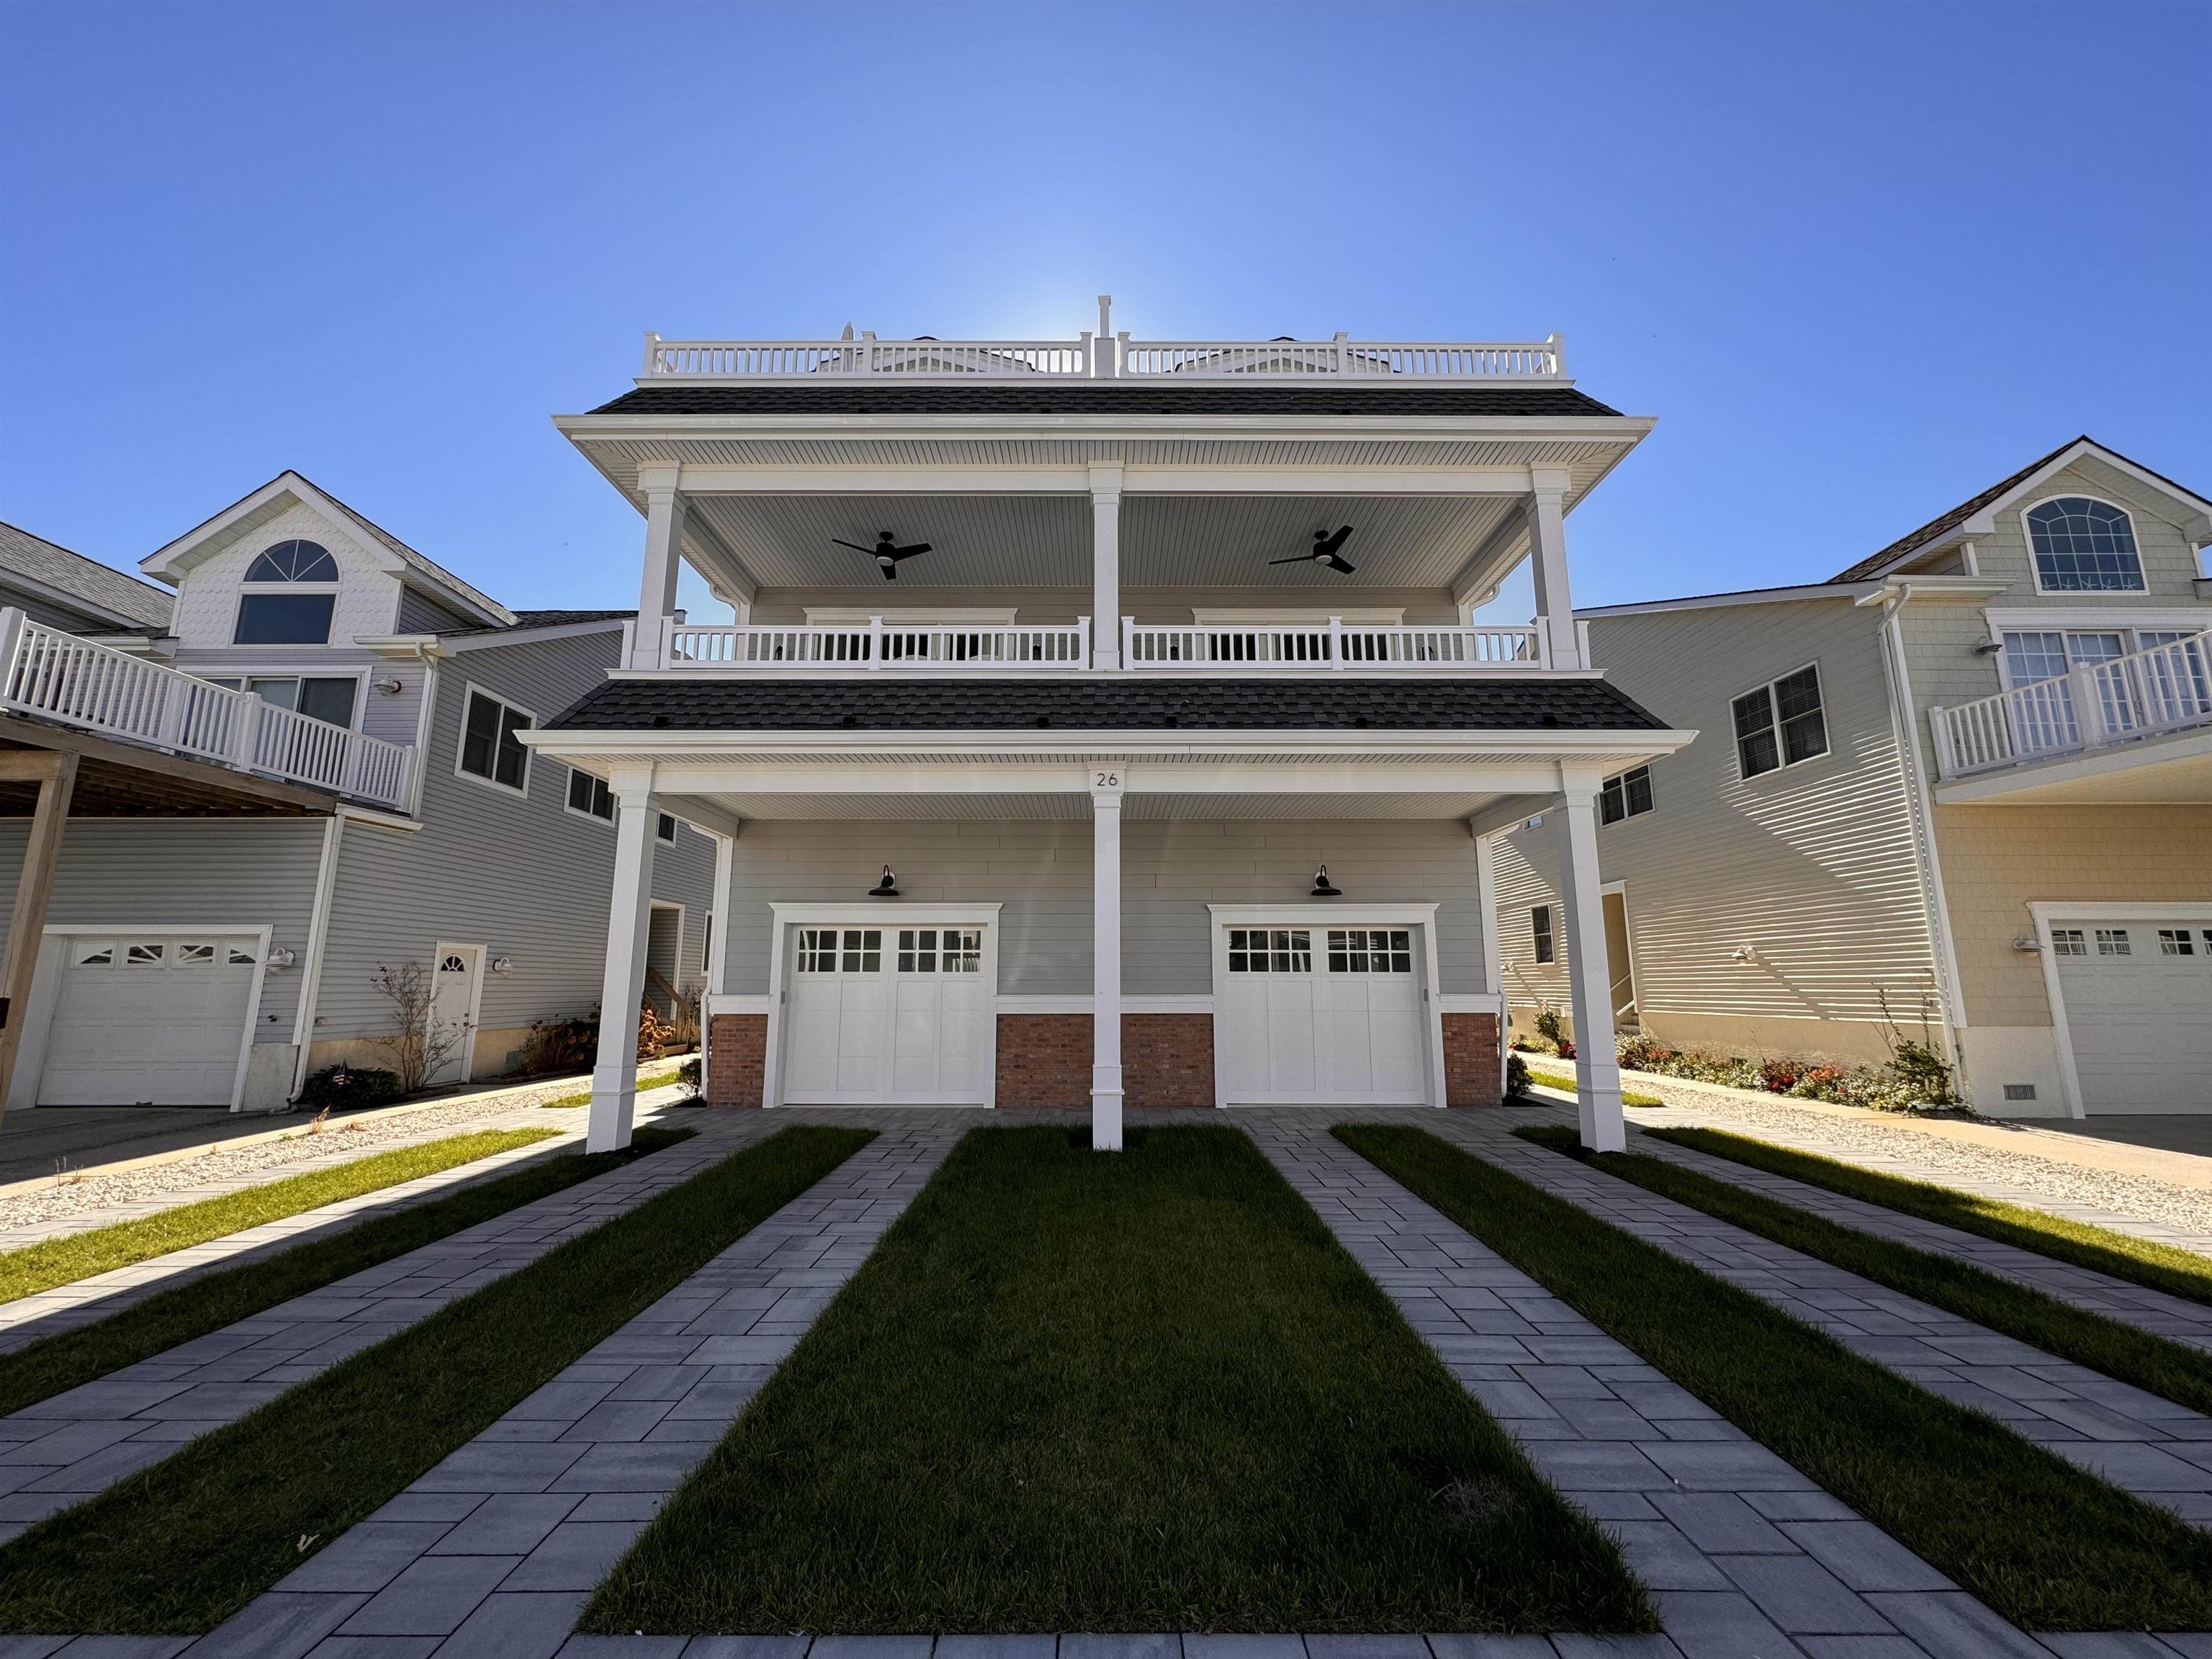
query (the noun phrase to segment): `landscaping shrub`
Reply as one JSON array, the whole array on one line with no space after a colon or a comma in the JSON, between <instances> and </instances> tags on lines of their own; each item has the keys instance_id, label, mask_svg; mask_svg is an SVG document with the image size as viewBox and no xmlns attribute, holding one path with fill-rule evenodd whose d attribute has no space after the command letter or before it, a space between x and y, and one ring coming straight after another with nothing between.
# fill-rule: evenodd
<instances>
[{"instance_id":1,"label":"landscaping shrub","mask_svg":"<svg viewBox=\"0 0 2212 1659\"><path fill-rule=\"evenodd\" d=\"M397 1099L402 1092L398 1076L390 1069L333 1065L307 1076L296 1099L299 1105L325 1109L349 1110L381 1104Z\"/></svg>"},{"instance_id":2,"label":"landscaping shrub","mask_svg":"<svg viewBox=\"0 0 2212 1659\"><path fill-rule=\"evenodd\" d=\"M1576 1049L1573 1039L1565 1034L1559 1011L1547 1006L1540 1008L1534 1022L1538 1037L1533 1046L1537 1051L1571 1060L1575 1057Z\"/></svg>"},{"instance_id":3,"label":"landscaping shrub","mask_svg":"<svg viewBox=\"0 0 2212 1659\"><path fill-rule=\"evenodd\" d=\"M1893 1036L1893 1060L1882 1066L1850 1066L1800 1056L1763 1056L1753 1060L1703 1049L1678 1050L1645 1034L1621 1036L1615 1048L1622 1066L1649 1073L1887 1111L1955 1103L1948 1065L1922 1043Z\"/></svg>"},{"instance_id":4,"label":"landscaping shrub","mask_svg":"<svg viewBox=\"0 0 2212 1659\"><path fill-rule=\"evenodd\" d=\"M677 1081L689 1091L686 1104L699 1103L702 1097L702 1067L701 1057L696 1055L680 1063L677 1072Z\"/></svg>"},{"instance_id":5,"label":"landscaping shrub","mask_svg":"<svg viewBox=\"0 0 2212 1659\"><path fill-rule=\"evenodd\" d=\"M595 1058L599 1030L597 1018L578 1017L563 1019L532 1021L521 1048L519 1071L527 1076L575 1073L590 1069Z\"/></svg>"},{"instance_id":6,"label":"landscaping shrub","mask_svg":"<svg viewBox=\"0 0 2212 1659\"><path fill-rule=\"evenodd\" d=\"M640 1009L636 1058L641 1064L656 1061L677 1044L678 1029L672 1023L662 1019L649 1006Z\"/></svg>"},{"instance_id":7,"label":"landscaping shrub","mask_svg":"<svg viewBox=\"0 0 2212 1659\"><path fill-rule=\"evenodd\" d=\"M1511 1054L1507 1060L1505 1092L1509 1097L1524 1097L1528 1095L1530 1085L1529 1067L1518 1054Z\"/></svg>"}]
</instances>

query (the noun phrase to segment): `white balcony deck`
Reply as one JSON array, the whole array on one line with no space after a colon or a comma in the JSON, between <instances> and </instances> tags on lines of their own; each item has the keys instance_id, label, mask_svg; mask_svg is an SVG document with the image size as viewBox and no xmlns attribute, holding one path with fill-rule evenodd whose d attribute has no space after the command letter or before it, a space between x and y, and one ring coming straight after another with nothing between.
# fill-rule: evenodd
<instances>
[{"instance_id":1,"label":"white balcony deck","mask_svg":"<svg viewBox=\"0 0 2212 1659\"><path fill-rule=\"evenodd\" d=\"M1340 332L1327 341L1178 341L1133 339L1126 331L1107 337L1085 331L1073 340L880 340L870 332L830 341L677 340L647 334L640 383L746 382L892 376L908 380L1237 380L1258 377L1317 376L1366 382L1507 381L1568 385L1562 336L1527 342L1356 342Z\"/></svg>"},{"instance_id":2,"label":"white balcony deck","mask_svg":"<svg viewBox=\"0 0 2212 1659\"><path fill-rule=\"evenodd\" d=\"M13 608L0 611L0 708L232 768L327 790L339 796L404 811L410 797L415 750L264 702L251 692L236 691L41 624Z\"/></svg>"},{"instance_id":3,"label":"white balcony deck","mask_svg":"<svg viewBox=\"0 0 2212 1659\"><path fill-rule=\"evenodd\" d=\"M2108 750L2113 745L2212 723L2212 630L1956 707L1929 709L1939 776L1948 781L2039 761Z\"/></svg>"},{"instance_id":4,"label":"white balcony deck","mask_svg":"<svg viewBox=\"0 0 2212 1659\"><path fill-rule=\"evenodd\" d=\"M903 624L878 616L864 623L823 625L696 625L665 619L661 659L672 671L821 672L837 671L1076 672L1092 672L1091 618L1069 625ZM1152 626L1122 619L1122 671L1227 673L1343 670L1372 672L1526 675L1552 672L1551 657L1542 629L1346 624L1228 624Z\"/></svg>"}]
</instances>

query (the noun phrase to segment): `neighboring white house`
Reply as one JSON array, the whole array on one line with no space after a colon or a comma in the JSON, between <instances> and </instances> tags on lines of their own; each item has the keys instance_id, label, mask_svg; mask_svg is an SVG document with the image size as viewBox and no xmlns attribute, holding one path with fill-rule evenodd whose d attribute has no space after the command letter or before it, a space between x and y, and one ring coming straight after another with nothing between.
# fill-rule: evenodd
<instances>
[{"instance_id":1,"label":"neighboring white house","mask_svg":"<svg viewBox=\"0 0 2212 1659\"><path fill-rule=\"evenodd\" d=\"M2087 437L2065 445L1826 582L1583 611L1596 659L1626 691L1705 733L1693 746L1607 781L1601 832L1615 1014L1674 1045L1878 1061L1884 1009L1913 1037L1923 1018L1957 1057L1973 1105L2002 1116L2212 1111L2212 592L2200 551L2212 538L2212 503ZM1508 995L1522 1024L1546 1002L1565 1007L1571 942L1555 935L1559 864L1541 826L1504 836L1498 854Z\"/></svg>"},{"instance_id":2,"label":"neighboring white house","mask_svg":"<svg viewBox=\"0 0 2212 1659\"><path fill-rule=\"evenodd\" d=\"M1058 341L649 341L635 389L559 427L645 520L641 613L629 655L581 704L523 737L533 751L605 779L622 808L605 997L634 997L659 810L742 826L716 896L708 1070L714 1100L760 1104L909 1103L1091 1109L1097 1144L1119 1146L1123 1106L1473 1103L1498 1097L1502 1002L1486 836L1557 803L1571 832L1564 934L1599 939L1595 830L1601 780L1672 753L1688 740L1593 669L1571 607L1565 520L1650 428L1576 388L1559 343L1146 342L1109 331ZM629 1134L630 1070L611 1043L594 1089L592 1144L617 1145ZM1523 560L1534 564L1539 614L1529 625L1475 626L1471 614ZM1601 1064L1583 1071L1584 1138L1620 1144L1618 1080ZM695 625L674 611L679 561L734 607L732 625ZM1573 988L1586 1024L1607 1025L1602 978Z\"/></svg>"},{"instance_id":3,"label":"neighboring white house","mask_svg":"<svg viewBox=\"0 0 2212 1659\"><path fill-rule=\"evenodd\" d=\"M143 562L170 595L23 532L0 532L0 746L79 756L75 792L46 884L48 894L21 1021L9 1104L190 1104L280 1109L310 1071L341 1060L378 1065L394 1016L370 982L380 968L417 961L432 977L440 1025L463 1030L438 1079L459 1082L511 1069L533 1020L584 1016L597 1004L616 836L605 787L529 754L517 735L592 690L618 659L629 612L511 611L288 471ZM701 980L716 842L673 818L655 821L662 854L646 941L653 968L639 995L663 1005ZM28 796L0 793L0 904L14 899L30 827Z\"/></svg>"}]
</instances>

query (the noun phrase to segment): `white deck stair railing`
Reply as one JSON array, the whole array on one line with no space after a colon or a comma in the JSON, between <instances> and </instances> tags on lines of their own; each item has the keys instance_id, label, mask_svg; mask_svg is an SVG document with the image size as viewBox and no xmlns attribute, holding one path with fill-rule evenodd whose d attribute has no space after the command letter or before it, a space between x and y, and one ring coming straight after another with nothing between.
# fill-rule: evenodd
<instances>
[{"instance_id":1,"label":"white deck stair railing","mask_svg":"<svg viewBox=\"0 0 2212 1659\"><path fill-rule=\"evenodd\" d=\"M2007 690L1966 704L1929 710L1939 777L1948 780L2057 756L2087 752L2124 741L2212 723L2212 630L2102 662L2074 667L2063 675Z\"/></svg>"},{"instance_id":2,"label":"white deck stair railing","mask_svg":"<svg viewBox=\"0 0 2212 1659\"><path fill-rule=\"evenodd\" d=\"M414 750L265 702L255 694L229 689L30 620L18 608L0 609L0 709L298 783L404 811L411 787Z\"/></svg>"}]
</instances>

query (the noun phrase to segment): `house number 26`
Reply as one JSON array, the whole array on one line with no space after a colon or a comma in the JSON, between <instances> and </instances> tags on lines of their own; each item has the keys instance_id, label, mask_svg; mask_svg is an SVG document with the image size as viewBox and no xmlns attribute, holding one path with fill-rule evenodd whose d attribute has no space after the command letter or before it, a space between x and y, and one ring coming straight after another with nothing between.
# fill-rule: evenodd
<instances>
[{"instance_id":1,"label":"house number 26","mask_svg":"<svg viewBox=\"0 0 2212 1659\"><path fill-rule=\"evenodd\" d=\"M1095 773L1095 787L1107 788L1121 787L1121 780L1118 772L1102 771Z\"/></svg>"}]
</instances>

